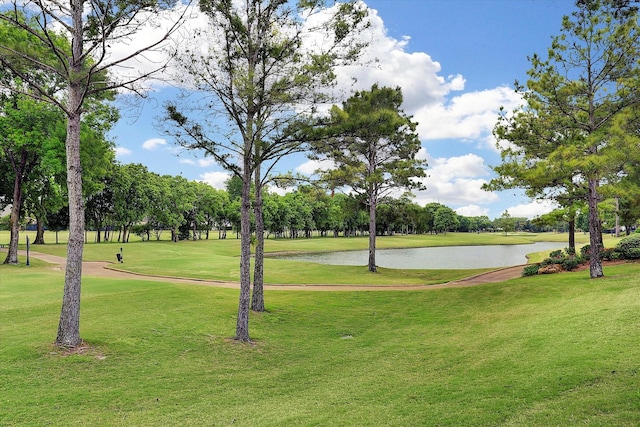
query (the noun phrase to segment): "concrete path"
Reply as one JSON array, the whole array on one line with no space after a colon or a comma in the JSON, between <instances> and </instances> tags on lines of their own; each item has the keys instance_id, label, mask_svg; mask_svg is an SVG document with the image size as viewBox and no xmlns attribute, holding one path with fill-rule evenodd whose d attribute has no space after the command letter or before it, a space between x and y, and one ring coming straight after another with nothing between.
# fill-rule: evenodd
<instances>
[{"instance_id":1,"label":"concrete path","mask_svg":"<svg viewBox=\"0 0 640 427\"><path fill-rule=\"evenodd\" d=\"M495 270L459 280L441 284L429 285L334 285L312 284L307 285L295 284L290 285L282 284L265 284L265 289L274 290L337 291L344 291L365 290L369 291L396 290L417 290L475 286L483 284L501 282L521 277L524 265L519 265ZM140 274L116 269L115 263L102 261L98 262L83 262L83 275L93 277L102 277L126 280L140 280L209 286L239 289L239 283L237 282L182 278ZM52 264L54 269L64 271L66 258L37 252L30 251L30 257ZM26 256L26 251L18 251L21 256ZM4 248L1 252L7 252Z\"/></svg>"}]
</instances>

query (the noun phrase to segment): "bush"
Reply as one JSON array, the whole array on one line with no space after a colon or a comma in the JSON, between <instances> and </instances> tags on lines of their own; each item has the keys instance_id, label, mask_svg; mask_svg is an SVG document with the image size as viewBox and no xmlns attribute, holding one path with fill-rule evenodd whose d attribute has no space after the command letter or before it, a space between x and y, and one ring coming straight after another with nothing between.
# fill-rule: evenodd
<instances>
[{"instance_id":1,"label":"bush","mask_svg":"<svg viewBox=\"0 0 640 427\"><path fill-rule=\"evenodd\" d=\"M580 258L585 261L589 261L590 259L590 244L587 244L580 248ZM600 246L600 257L602 260L602 256L604 251L604 247Z\"/></svg>"},{"instance_id":2,"label":"bush","mask_svg":"<svg viewBox=\"0 0 640 427\"><path fill-rule=\"evenodd\" d=\"M575 256L575 251L569 250L568 248L564 250L564 254L562 250L558 250L552 251L549 255L549 257L545 259L540 263L540 267L546 267L552 265L560 265L563 270L570 271L576 268L582 261L582 257Z\"/></svg>"},{"instance_id":3,"label":"bush","mask_svg":"<svg viewBox=\"0 0 640 427\"><path fill-rule=\"evenodd\" d=\"M552 251L549 255L550 258L555 259L563 259L564 257L563 251L561 250L554 250L556 251Z\"/></svg>"},{"instance_id":4,"label":"bush","mask_svg":"<svg viewBox=\"0 0 640 427\"><path fill-rule=\"evenodd\" d=\"M640 258L640 234L632 234L620 240L615 250L619 253L621 258L626 259L636 259Z\"/></svg>"},{"instance_id":5,"label":"bush","mask_svg":"<svg viewBox=\"0 0 640 427\"><path fill-rule=\"evenodd\" d=\"M537 275L540 267L538 264L530 264L532 265L528 265L523 269L522 276L523 277Z\"/></svg>"},{"instance_id":6,"label":"bush","mask_svg":"<svg viewBox=\"0 0 640 427\"><path fill-rule=\"evenodd\" d=\"M601 259L606 260L616 260L621 258L621 255L616 248L605 248L601 253Z\"/></svg>"},{"instance_id":7,"label":"bush","mask_svg":"<svg viewBox=\"0 0 640 427\"><path fill-rule=\"evenodd\" d=\"M570 256L563 260L561 264L562 268L567 271L570 271L576 268L580 265L580 259L574 256Z\"/></svg>"}]
</instances>

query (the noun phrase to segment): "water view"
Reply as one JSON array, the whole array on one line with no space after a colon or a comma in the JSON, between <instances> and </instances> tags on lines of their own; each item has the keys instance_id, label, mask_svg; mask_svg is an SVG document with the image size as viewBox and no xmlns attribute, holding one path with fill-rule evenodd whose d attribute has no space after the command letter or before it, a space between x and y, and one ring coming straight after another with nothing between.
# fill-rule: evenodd
<instances>
[{"instance_id":1,"label":"water view","mask_svg":"<svg viewBox=\"0 0 640 427\"><path fill-rule=\"evenodd\" d=\"M524 264L527 262L526 254L543 251L551 251L564 248L567 243L553 242L537 242L532 244L514 245L460 246L401 249L377 249L376 254L376 263L379 267L402 269L461 269L507 267ZM368 258L368 250L348 251L280 256L276 258L295 260L333 265L366 265Z\"/></svg>"}]
</instances>

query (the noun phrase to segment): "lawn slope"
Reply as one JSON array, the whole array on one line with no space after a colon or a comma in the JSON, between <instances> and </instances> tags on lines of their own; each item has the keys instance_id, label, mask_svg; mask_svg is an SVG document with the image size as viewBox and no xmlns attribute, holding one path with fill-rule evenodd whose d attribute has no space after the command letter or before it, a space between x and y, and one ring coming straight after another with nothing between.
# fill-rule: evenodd
<instances>
[{"instance_id":1,"label":"lawn slope","mask_svg":"<svg viewBox=\"0 0 640 427\"><path fill-rule=\"evenodd\" d=\"M36 260L31 267L0 265L0 425L238 425L242 426L349 425L640 425L640 279L640 264L606 267L604 279L589 280L587 272L523 278L499 284L463 288L397 292L266 292L267 313L252 314L250 328L255 345L239 345L229 339L234 330L238 295L236 290L153 282L86 278L83 283L81 334L89 347L66 356L51 345L55 337L63 284L63 274Z\"/></svg>"}]
</instances>

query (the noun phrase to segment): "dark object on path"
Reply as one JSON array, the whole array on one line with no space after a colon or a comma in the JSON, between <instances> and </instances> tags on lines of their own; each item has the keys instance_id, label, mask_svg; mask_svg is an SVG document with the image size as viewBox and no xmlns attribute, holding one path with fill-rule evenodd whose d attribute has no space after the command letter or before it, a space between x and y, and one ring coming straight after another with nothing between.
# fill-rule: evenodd
<instances>
[{"instance_id":1,"label":"dark object on path","mask_svg":"<svg viewBox=\"0 0 640 427\"><path fill-rule=\"evenodd\" d=\"M120 247L120 253L118 253L117 252L116 257L119 263L123 263L122 247L121 249Z\"/></svg>"}]
</instances>

